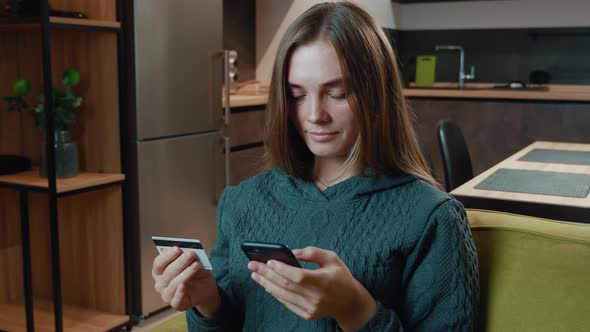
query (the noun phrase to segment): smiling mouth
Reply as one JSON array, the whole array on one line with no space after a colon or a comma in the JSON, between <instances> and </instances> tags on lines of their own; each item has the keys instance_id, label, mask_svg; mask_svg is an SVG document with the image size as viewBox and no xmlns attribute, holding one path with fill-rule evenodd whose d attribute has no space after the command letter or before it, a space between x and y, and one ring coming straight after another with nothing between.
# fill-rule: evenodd
<instances>
[{"instance_id":1,"label":"smiling mouth","mask_svg":"<svg viewBox=\"0 0 590 332\"><path fill-rule=\"evenodd\" d=\"M337 134L337 132L315 132L307 131L307 133L312 135L319 136L324 136Z\"/></svg>"},{"instance_id":2,"label":"smiling mouth","mask_svg":"<svg viewBox=\"0 0 590 332\"><path fill-rule=\"evenodd\" d=\"M306 131L306 132L311 139L312 140L316 142L325 142L333 139L339 133L337 132L316 132Z\"/></svg>"}]
</instances>

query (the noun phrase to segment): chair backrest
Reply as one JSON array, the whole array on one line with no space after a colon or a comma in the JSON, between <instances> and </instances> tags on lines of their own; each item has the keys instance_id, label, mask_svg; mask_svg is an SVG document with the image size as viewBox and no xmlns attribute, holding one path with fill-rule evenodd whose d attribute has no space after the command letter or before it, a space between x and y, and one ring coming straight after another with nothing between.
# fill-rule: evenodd
<instances>
[{"instance_id":1,"label":"chair backrest","mask_svg":"<svg viewBox=\"0 0 590 332\"><path fill-rule=\"evenodd\" d=\"M590 225L576 224L499 212L467 209L467 213L479 257L480 271L480 292L479 331L588 331L590 327Z\"/></svg>"},{"instance_id":2,"label":"chair backrest","mask_svg":"<svg viewBox=\"0 0 590 332\"><path fill-rule=\"evenodd\" d=\"M446 190L449 192L474 177L470 157L465 140L461 130L455 123L448 119L443 119L438 123L437 134L444 168L445 184Z\"/></svg>"}]
</instances>

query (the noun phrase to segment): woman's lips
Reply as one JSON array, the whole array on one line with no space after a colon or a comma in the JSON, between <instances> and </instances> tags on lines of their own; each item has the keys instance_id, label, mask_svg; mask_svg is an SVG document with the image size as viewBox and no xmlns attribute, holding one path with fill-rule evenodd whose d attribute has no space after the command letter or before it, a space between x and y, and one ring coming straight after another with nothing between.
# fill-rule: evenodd
<instances>
[{"instance_id":1,"label":"woman's lips","mask_svg":"<svg viewBox=\"0 0 590 332\"><path fill-rule=\"evenodd\" d=\"M315 141L316 142L326 142L331 140L337 136L338 132L314 132L308 131L305 133L307 133L311 140Z\"/></svg>"}]
</instances>

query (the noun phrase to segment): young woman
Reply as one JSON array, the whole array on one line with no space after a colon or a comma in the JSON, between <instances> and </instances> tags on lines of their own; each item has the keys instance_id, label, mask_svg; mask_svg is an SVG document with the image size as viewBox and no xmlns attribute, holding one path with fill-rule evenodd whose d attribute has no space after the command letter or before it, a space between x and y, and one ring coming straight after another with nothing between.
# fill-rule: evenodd
<instances>
[{"instance_id":1,"label":"young woman","mask_svg":"<svg viewBox=\"0 0 590 332\"><path fill-rule=\"evenodd\" d=\"M218 236L212 254L213 274L203 269L193 254L175 248L156 257L153 268L156 289L165 301L178 310L186 310L189 331L337 331L399 331L404 330L449 331L473 329L478 295L478 261L463 207L451 197L437 189L420 152L404 100L394 53L385 35L370 15L350 2L316 4L293 23L283 37L275 61L269 98L266 142L268 166L265 172L224 191L218 207ZM239 245L246 240L283 243L292 248L297 259L303 262L303 269L272 260L267 263L248 262Z\"/></svg>"}]
</instances>

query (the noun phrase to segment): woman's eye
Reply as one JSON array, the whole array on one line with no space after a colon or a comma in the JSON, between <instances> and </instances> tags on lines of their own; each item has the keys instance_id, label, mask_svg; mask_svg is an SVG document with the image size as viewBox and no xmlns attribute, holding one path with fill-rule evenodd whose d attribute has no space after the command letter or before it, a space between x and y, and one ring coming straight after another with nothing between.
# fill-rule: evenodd
<instances>
[{"instance_id":1,"label":"woman's eye","mask_svg":"<svg viewBox=\"0 0 590 332\"><path fill-rule=\"evenodd\" d=\"M292 101L297 102L302 101L304 99L305 95L291 95L290 98Z\"/></svg>"},{"instance_id":2,"label":"woman's eye","mask_svg":"<svg viewBox=\"0 0 590 332\"><path fill-rule=\"evenodd\" d=\"M342 93L329 93L328 95L332 98L334 99L341 100L346 98L346 94Z\"/></svg>"}]
</instances>

